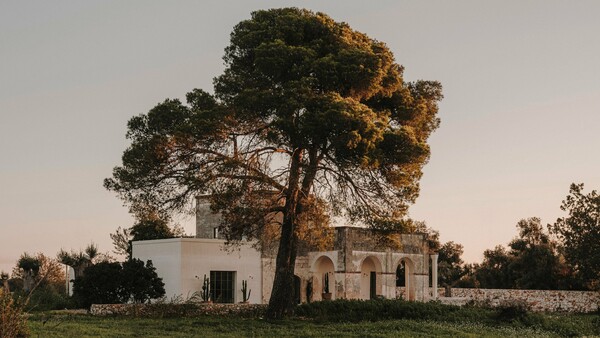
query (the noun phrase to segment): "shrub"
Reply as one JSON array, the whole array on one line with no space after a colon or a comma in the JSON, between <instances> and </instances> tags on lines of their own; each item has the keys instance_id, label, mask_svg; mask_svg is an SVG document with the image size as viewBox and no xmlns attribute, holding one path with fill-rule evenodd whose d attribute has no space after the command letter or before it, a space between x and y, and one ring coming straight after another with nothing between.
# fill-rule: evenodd
<instances>
[{"instance_id":1,"label":"shrub","mask_svg":"<svg viewBox=\"0 0 600 338\"><path fill-rule=\"evenodd\" d=\"M6 338L19 337L25 337L29 335L29 332L27 326L27 319L23 312L24 305L22 301L13 299L10 293L5 292L3 289L0 289L0 337Z\"/></svg>"},{"instance_id":2,"label":"shrub","mask_svg":"<svg viewBox=\"0 0 600 338\"><path fill-rule=\"evenodd\" d=\"M123 298L123 291L121 285L121 279L120 277L122 269L121 264L117 262L101 262L87 268L84 275L75 279L73 286L73 296L79 306L88 308L93 303L103 304L120 303Z\"/></svg>"},{"instance_id":3,"label":"shrub","mask_svg":"<svg viewBox=\"0 0 600 338\"><path fill-rule=\"evenodd\" d=\"M27 311L41 311L56 310L74 307L74 303L65 293L59 292L53 288L49 287L43 287L35 290L31 293L29 301L27 307Z\"/></svg>"},{"instance_id":4,"label":"shrub","mask_svg":"<svg viewBox=\"0 0 600 338\"><path fill-rule=\"evenodd\" d=\"M497 318L502 321L506 321L510 322L519 321L523 322L527 320L529 313L530 309L526 302L521 300L514 300L510 301L501 302L496 309L497 313Z\"/></svg>"},{"instance_id":5,"label":"shrub","mask_svg":"<svg viewBox=\"0 0 600 338\"><path fill-rule=\"evenodd\" d=\"M473 316L467 311L463 310L456 306L446 305L434 302L426 303L409 302L400 300L376 300L372 301L339 299L334 301L306 303L296 307L296 315L324 321L343 322L374 321L392 319L438 320L444 320L449 318L453 318L453 313L461 311L468 317Z\"/></svg>"},{"instance_id":6,"label":"shrub","mask_svg":"<svg viewBox=\"0 0 600 338\"><path fill-rule=\"evenodd\" d=\"M139 303L143 303L149 300L161 297L165 294L164 285L161 279L157 275L151 261L148 261L145 266L141 260L133 259L122 264L115 262L101 262L87 268L84 275L75 279L73 289L73 296L79 306L88 308L91 304L112 304L125 303L132 301Z\"/></svg>"}]
</instances>

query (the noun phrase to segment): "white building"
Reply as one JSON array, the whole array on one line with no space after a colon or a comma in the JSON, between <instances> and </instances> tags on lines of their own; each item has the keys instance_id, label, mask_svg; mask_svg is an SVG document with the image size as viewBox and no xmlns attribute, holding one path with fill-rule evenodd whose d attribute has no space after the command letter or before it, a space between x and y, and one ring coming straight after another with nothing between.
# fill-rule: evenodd
<instances>
[{"instance_id":1,"label":"white building","mask_svg":"<svg viewBox=\"0 0 600 338\"><path fill-rule=\"evenodd\" d=\"M410 300L427 301L436 294L430 290L437 290L437 255L430 255L424 236L420 234L394 234L401 245L401 250L385 248L375 241L370 229L351 227L336 227L334 244L326 251L298 252L295 269L295 284L289 286L295 289L297 301L321 300L327 273L331 298L368 299L380 296L387 298L402 298ZM202 289L204 276L210 278L212 300L216 302L235 303L242 301L242 280L247 281L251 303L268 303L275 271L275 253L260 251L247 244L236 247L226 247L224 239L218 239L218 216L211 213L207 205L199 199L197 204L196 221L197 238L176 238L133 242L133 257L143 260L152 260L158 274L164 281L167 298L180 296L186 298ZM431 289L429 283L430 259L434 277Z\"/></svg>"}]
</instances>

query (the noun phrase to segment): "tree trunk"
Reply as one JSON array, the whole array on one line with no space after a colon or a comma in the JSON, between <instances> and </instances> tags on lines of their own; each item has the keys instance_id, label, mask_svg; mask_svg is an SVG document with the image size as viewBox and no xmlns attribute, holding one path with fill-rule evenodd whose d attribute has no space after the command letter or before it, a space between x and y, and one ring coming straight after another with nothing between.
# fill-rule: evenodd
<instances>
[{"instance_id":1,"label":"tree trunk","mask_svg":"<svg viewBox=\"0 0 600 338\"><path fill-rule=\"evenodd\" d=\"M268 319L280 319L293 313L294 307L294 282L293 278L294 274L297 249L297 236L295 232L296 214L300 189L298 184L300 179L302 153L302 149L296 149L292 157L288 187L282 225L281 236L276 261L275 276L272 290L266 315Z\"/></svg>"}]
</instances>

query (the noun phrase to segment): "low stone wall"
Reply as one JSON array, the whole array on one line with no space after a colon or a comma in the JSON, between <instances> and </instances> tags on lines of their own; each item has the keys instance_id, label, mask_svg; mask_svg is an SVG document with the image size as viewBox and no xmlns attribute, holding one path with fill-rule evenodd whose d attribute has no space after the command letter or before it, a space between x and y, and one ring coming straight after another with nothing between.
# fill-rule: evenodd
<instances>
[{"instance_id":1,"label":"low stone wall","mask_svg":"<svg viewBox=\"0 0 600 338\"><path fill-rule=\"evenodd\" d=\"M156 317L187 316L217 315L224 316L231 315L239 317L259 317L263 316L266 310L266 305L262 304L219 304L203 303L197 304L193 303L189 304L162 304L92 304L90 310L90 314L100 316L110 316L114 315L127 316Z\"/></svg>"},{"instance_id":2,"label":"low stone wall","mask_svg":"<svg viewBox=\"0 0 600 338\"><path fill-rule=\"evenodd\" d=\"M463 305L469 302L484 303L494 306L513 301L523 301L527 303L532 311L542 312L546 311L551 312L561 311L566 312L589 312L596 311L600 305L600 292L588 291L541 290L488 289L460 288L452 288L451 293L451 297L444 297L445 293L445 289L441 288L438 291L439 300L445 303L456 305Z\"/></svg>"}]
</instances>

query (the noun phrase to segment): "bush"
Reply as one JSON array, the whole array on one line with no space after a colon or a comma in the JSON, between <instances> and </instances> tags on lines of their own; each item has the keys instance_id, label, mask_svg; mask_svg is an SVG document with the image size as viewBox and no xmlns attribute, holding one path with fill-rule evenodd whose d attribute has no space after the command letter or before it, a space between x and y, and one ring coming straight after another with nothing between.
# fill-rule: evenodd
<instances>
[{"instance_id":1,"label":"bush","mask_svg":"<svg viewBox=\"0 0 600 338\"><path fill-rule=\"evenodd\" d=\"M27 319L24 314L23 310L24 306L23 302L20 299L14 300L10 293L5 292L3 289L0 289L0 337L6 338L19 337L25 337L29 335L29 332L27 326Z\"/></svg>"},{"instance_id":2,"label":"bush","mask_svg":"<svg viewBox=\"0 0 600 338\"><path fill-rule=\"evenodd\" d=\"M380 320L397 319L432 320L453 320L458 317L465 318L476 318L482 314L466 309L461 309L460 307L433 302L427 303L410 302L401 300L375 300L371 301L357 300L349 300L342 299L333 301L306 303L296 307L296 316L312 318L323 321L342 322L376 321Z\"/></svg>"},{"instance_id":3,"label":"bush","mask_svg":"<svg viewBox=\"0 0 600 338\"><path fill-rule=\"evenodd\" d=\"M49 287L43 287L35 290L31 293L27 308L27 311L40 311L57 310L69 308L73 308L75 305L73 300L65 294L54 289Z\"/></svg>"},{"instance_id":4,"label":"bush","mask_svg":"<svg viewBox=\"0 0 600 338\"><path fill-rule=\"evenodd\" d=\"M86 269L84 275L75 279L73 289L73 296L79 306L89 308L91 304L114 304L125 303L132 301L139 303L143 303L151 299L162 297L165 293L164 284L161 279L157 275L151 261L148 261L145 266L141 260L133 259L122 264L115 262L101 262L91 266Z\"/></svg>"},{"instance_id":5,"label":"bush","mask_svg":"<svg viewBox=\"0 0 600 338\"><path fill-rule=\"evenodd\" d=\"M502 303L496 308L497 314L497 318L501 321L513 322L516 321L525 322L528 318L530 309L526 302L521 300L514 300L510 301L506 301Z\"/></svg>"},{"instance_id":6,"label":"bush","mask_svg":"<svg viewBox=\"0 0 600 338\"><path fill-rule=\"evenodd\" d=\"M87 308L94 303L103 304L120 303L123 298L121 283L121 274L122 268L120 263L116 262L101 262L87 268L84 275L75 279L73 285L73 296L79 306Z\"/></svg>"}]
</instances>

